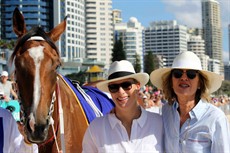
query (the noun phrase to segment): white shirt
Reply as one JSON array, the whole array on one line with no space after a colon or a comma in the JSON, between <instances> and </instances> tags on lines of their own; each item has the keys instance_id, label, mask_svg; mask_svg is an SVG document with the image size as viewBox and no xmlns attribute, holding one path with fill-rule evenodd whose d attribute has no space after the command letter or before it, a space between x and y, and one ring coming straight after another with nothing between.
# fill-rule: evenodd
<instances>
[{"instance_id":1,"label":"white shirt","mask_svg":"<svg viewBox=\"0 0 230 153\"><path fill-rule=\"evenodd\" d=\"M219 109L215 106L201 99L194 108L189 112L190 118L185 122L180 129L180 118L178 110L177 112L179 106L178 102L175 102L171 105L165 104L163 107L163 116L165 136L165 148L166 153L226 153L230 153L230 130L228 120L224 113Z\"/></svg>"},{"instance_id":2,"label":"white shirt","mask_svg":"<svg viewBox=\"0 0 230 153\"><path fill-rule=\"evenodd\" d=\"M0 135L0 143L3 143L3 148L0 148L0 152L7 153L37 153L38 151L38 147L36 144L30 145L26 144L22 135L19 133L18 126L15 120L9 111L5 109L1 108L0 109L0 133L3 132L3 135Z\"/></svg>"},{"instance_id":3,"label":"white shirt","mask_svg":"<svg viewBox=\"0 0 230 153\"><path fill-rule=\"evenodd\" d=\"M4 95L8 97L9 98L10 98L12 86L12 82L7 80L5 84L4 84L0 82L0 91L4 93Z\"/></svg>"},{"instance_id":4,"label":"white shirt","mask_svg":"<svg viewBox=\"0 0 230 153\"><path fill-rule=\"evenodd\" d=\"M105 116L94 119L90 124L85 133L83 141L83 153L121 153L125 152L130 153L162 153L163 147L163 125L161 115L149 112L141 108L142 112L140 118L133 120L131 131L130 140L125 128L122 124L120 120L118 120L114 113L110 113Z\"/></svg>"}]
</instances>

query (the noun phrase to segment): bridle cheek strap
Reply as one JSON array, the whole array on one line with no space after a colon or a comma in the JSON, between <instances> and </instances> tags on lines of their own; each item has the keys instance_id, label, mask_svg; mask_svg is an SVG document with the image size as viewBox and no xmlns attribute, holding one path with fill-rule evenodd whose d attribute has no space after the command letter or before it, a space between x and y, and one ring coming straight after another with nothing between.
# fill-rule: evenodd
<instances>
[{"instance_id":1,"label":"bridle cheek strap","mask_svg":"<svg viewBox=\"0 0 230 153\"><path fill-rule=\"evenodd\" d=\"M64 153L65 153L65 147L64 130L64 118L63 113L62 102L61 98L60 93L59 78L57 77L56 89L56 93L55 90L52 97L52 101L50 106L50 110L48 114L49 124L51 125L53 133L53 138L54 138L58 153L59 151L60 153L60 151L57 140L56 133L54 127L54 121L52 117L52 114L54 110L54 103L56 99L58 103L59 122L60 130L61 145L62 151ZM57 96L57 100L56 98Z\"/></svg>"}]
</instances>

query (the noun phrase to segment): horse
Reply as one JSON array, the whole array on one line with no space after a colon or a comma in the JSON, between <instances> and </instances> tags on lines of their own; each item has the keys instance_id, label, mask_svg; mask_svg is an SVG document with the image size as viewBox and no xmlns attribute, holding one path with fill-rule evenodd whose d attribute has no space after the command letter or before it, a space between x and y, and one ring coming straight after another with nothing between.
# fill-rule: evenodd
<instances>
[{"instance_id":1,"label":"horse","mask_svg":"<svg viewBox=\"0 0 230 153\"><path fill-rule=\"evenodd\" d=\"M67 83L71 81L58 73L58 69L61 65L60 55L55 43L60 37L65 30L66 26L66 18L58 25L48 32L43 31L42 27L37 27L31 28L28 32L24 18L24 17L17 7L14 9L13 16L13 29L18 38L10 60L15 66L15 78L18 86L19 98L21 105L21 120L24 125L27 138L30 142L38 144L40 153L45 152L56 153L61 150L66 153L81 152L82 150L82 140L86 129L90 123L98 115L95 115L89 119L84 108L89 105L90 98L96 104L90 104L98 107L96 108L102 112L102 115L107 113L115 106L110 100L106 101L106 98L100 99L96 102L97 96L100 91L96 91L95 94L90 94L96 96L91 98L87 96L87 92L94 91L98 89L86 89L85 95L83 90L78 84L77 95L75 95L73 91ZM83 100L86 96L89 100ZM78 96L82 96L80 100L79 100ZM92 112L92 106L90 111ZM93 110L95 113L95 108Z\"/></svg>"}]
</instances>

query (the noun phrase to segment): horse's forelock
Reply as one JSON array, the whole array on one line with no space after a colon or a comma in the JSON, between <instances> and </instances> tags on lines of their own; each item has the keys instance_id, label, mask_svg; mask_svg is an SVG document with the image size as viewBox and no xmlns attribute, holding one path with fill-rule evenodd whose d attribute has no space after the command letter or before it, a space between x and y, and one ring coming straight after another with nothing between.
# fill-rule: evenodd
<instances>
[{"instance_id":1,"label":"horse's forelock","mask_svg":"<svg viewBox=\"0 0 230 153\"><path fill-rule=\"evenodd\" d=\"M43 38L56 52L58 56L60 56L59 53L58 49L54 43L46 33L41 27L35 27L33 28L24 35L18 39L18 40L10 59L10 61L11 65L13 61L18 52L20 47L22 47L27 40L34 36L39 36ZM40 41L39 39L38 41Z\"/></svg>"}]
</instances>

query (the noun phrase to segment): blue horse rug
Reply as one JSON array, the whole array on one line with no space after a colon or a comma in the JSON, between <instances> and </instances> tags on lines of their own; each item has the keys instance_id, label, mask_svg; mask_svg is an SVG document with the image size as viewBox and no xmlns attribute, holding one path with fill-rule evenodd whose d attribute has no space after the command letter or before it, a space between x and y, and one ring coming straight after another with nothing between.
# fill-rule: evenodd
<instances>
[{"instance_id":1,"label":"blue horse rug","mask_svg":"<svg viewBox=\"0 0 230 153\"><path fill-rule=\"evenodd\" d=\"M88 86L84 86L80 87L80 85L75 83L75 84L68 78L64 76L60 75L58 76L65 81L65 82L72 90L76 95L84 111L84 112L89 124L94 118L102 116L108 113L113 109L115 105L114 103L105 93L94 87Z\"/></svg>"}]
</instances>

